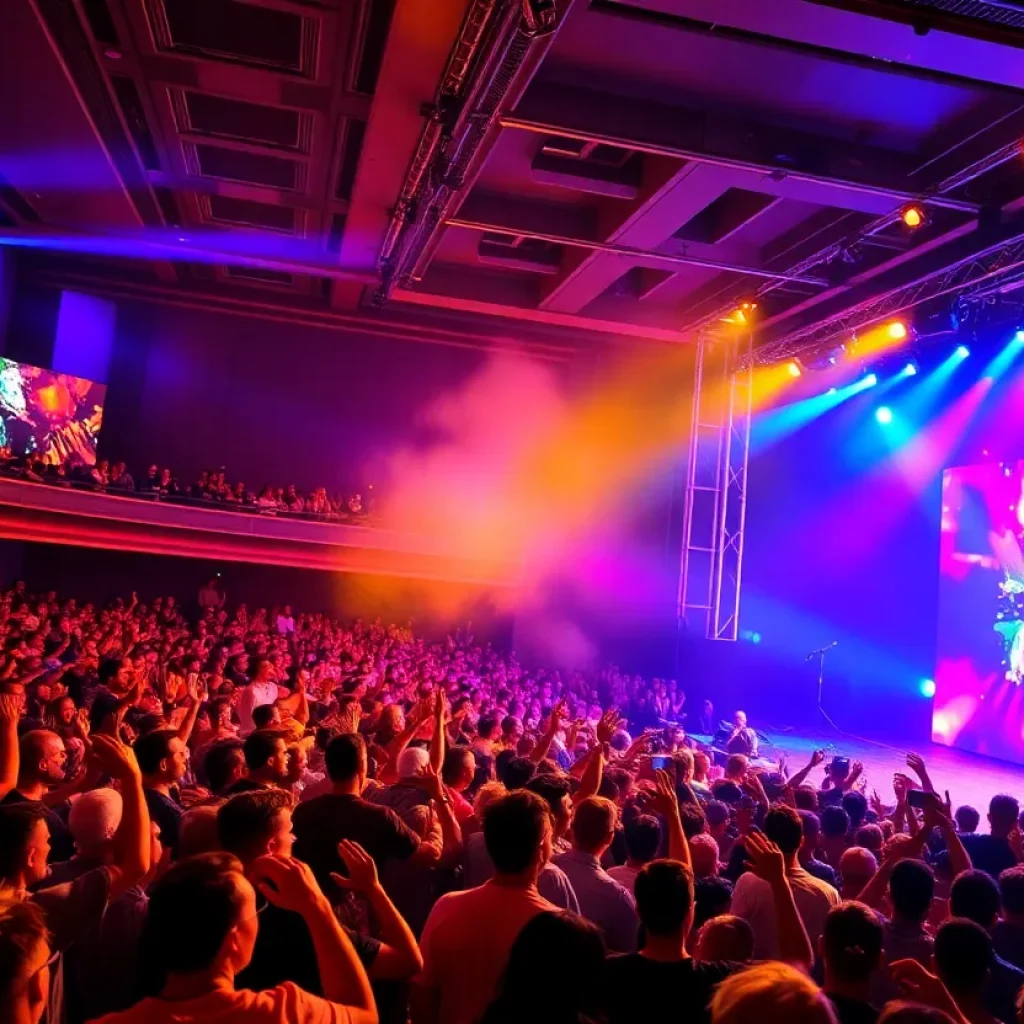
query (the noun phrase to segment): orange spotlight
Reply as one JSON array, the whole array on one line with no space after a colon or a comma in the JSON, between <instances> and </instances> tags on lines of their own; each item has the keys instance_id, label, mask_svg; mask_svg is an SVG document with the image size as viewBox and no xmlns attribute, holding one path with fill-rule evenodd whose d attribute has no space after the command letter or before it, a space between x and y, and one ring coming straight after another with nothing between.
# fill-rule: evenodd
<instances>
[{"instance_id":1,"label":"orange spotlight","mask_svg":"<svg viewBox=\"0 0 1024 1024\"><path fill-rule=\"evenodd\" d=\"M891 321L886 326L886 332L889 338L896 341L902 340L907 337L908 331L906 324L901 321Z\"/></svg>"},{"instance_id":2,"label":"orange spotlight","mask_svg":"<svg viewBox=\"0 0 1024 1024\"><path fill-rule=\"evenodd\" d=\"M901 212L901 218L903 222L908 228L915 229L923 225L926 219L924 209L916 205L911 205L904 208Z\"/></svg>"}]
</instances>

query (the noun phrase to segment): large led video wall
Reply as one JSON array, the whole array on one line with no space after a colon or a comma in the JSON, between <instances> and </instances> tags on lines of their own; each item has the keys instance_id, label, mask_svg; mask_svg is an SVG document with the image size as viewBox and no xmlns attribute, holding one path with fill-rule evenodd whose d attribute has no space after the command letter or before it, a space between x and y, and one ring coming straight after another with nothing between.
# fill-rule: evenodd
<instances>
[{"instance_id":1,"label":"large led video wall","mask_svg":"<svg viewBox=\"0 0 1024 1024\"><path fill-rule=\"evenodd\" d=\"M1024 460L1006 464L989 463L946 470L943 481L937 671L933 718L933 737L937 742L1024 764L1024 511Z\"/></svg>"},{"instance_id":2,"label":"large led video wall","mask_svg":"<svg viewBox=\"0 0 1024 1024\"><path fill-rule=\"evenodd\" d=\"M0 358L0 447L6 447L19 456L37 452L49 464L95 465L98 436L101 426L106 387L85 379Z\"/></svg>"}]
</instances>

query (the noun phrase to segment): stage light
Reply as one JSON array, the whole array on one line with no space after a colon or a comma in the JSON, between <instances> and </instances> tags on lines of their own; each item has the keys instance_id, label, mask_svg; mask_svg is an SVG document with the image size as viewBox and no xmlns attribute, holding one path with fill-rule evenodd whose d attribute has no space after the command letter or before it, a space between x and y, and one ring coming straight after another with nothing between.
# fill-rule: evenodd
<instances>
[{"instance_id":1,"label":"stage light","mask_svg":"<svg viewBox=\"0 0 1024 1024\"><path fill-rule=\"evenodd\" d=\"M901 321L892 321L886 325L886 332L889 338L893 340L902 340L907 337L908 331L906 324Z\"/></svg>"},{"instance_id":2,"label":"stage light","mask_svg":"<svg viewBox=\"0 0 1024 1024\"><path fill-rule=\"evenodd\" d=\"M929 678L925 678L919 681L919 690L922 696L929 699L935 697L936 687L935 682Z\"/></svg>"},{"instance_id":3,"label":"stage light","mask_svg":"<svg viewBox=\"0 0 1024 1024\"><path fill-rule=\"evenodd\" d=\"M918 372L918 368L916 363L910 361L901 372L900 376L904 377L915 376Z\"/></svg>"},{"instance_id":4,"label":"stage light","mask_svg":"<svg viewBox=\"0 0 1024 1024\"><path fill-rule=\"evenodd\" d=\"M959 345L955 351L955 355L960 359L965 359L970 355L970 351L965 345Z\"/></svg>"},{"instance_id":5,"label":"stage light","mask_svg":"<svg viewBox=\"0 0 1024 1024\"><path fill-rule=\"evenodd\" d=\"M802 371L798 363L794 361L792 361L787 364L787 371L791 377L796 378L800 377L802 375Z\"/></svg>"},{"instance_id":6,"label":"stage light","mask_svg":"<svg viewBox=\"0 0 1024 1024\"><path fill-rule=\"evenodd\" d=\"M875 386L878 382L877 374L871 373L862 379L862 385L867 388Z\"/></svg>"},{"instance_id":7,"label":"stage light","mask_svg":"<svg viewBox=\"0 0 1024 1024\"><path fill-rule=\"evenodd\" d=\"M910 205L901 210L901 218L903 222L908 228L915 229L919 227L925 222L926 218L925 213L922 207L915 205Z\"/></svg>"},{"instance_id":8,"label":"stage light","mask_svg":"<svg viewBox=\"0 0 1024 1024\"><path fill-rule=\"evenodd\" d=\"M1024 344L1024 330L1018 329L1015 333L1014 337L1014 341L1021 344Z\"/></svg>"},{"instance_id":9,"label":"stage light","mask_svg":"<svg viewBox=\"0 0 1024 1024\"><path fill-rule=\"evenodd\" d=\"M875 413L875 418L878 423L884 425L892 424L893 419L893 414L891 409L886 406L880 406Z\"/></svg>"}]
</instances>

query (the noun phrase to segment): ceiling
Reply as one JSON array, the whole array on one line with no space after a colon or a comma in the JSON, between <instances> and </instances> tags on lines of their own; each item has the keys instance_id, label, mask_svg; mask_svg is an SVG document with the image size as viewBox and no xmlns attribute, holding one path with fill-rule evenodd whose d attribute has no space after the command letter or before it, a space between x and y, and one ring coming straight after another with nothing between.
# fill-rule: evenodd
<instances>
[{"instance_id":1,"label":"ceiling","mask_svg":"<svg viewBox=\"0 0 1024 1024\"><path fill-rule=\"evenodd\" d=\"M337 317L471 323L676 341L716 322L739 302L757 297L763 352L797 351L855 323L925 302L948 303L969 289L1024 273L1024 59L1024 6L1004 0L408 0L4 0L0 19L0 241L22 247L25 266L117 288ZM924 227L908 231L898 213L913 200L927 212Z\"/></svg>"}]
</instances>

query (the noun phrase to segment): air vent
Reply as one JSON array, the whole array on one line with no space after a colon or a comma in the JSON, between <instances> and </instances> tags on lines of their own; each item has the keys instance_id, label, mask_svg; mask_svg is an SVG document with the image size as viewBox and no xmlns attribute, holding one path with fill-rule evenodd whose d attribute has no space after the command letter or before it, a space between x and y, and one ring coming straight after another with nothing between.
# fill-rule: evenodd
<instances>
[{"instance_id":1,"label":"air vent","mask_svg":"<svg viewBox=\"0 0 1024 1024\"><path fill-rule=\"evenodd\" d=\"M560 270L562 259L562 246L531 238L498 232L486 232L481 234L478 249L478 259L484 264L538 273L553 274Z\"/></svg>"},{"instance_id":2,"label":"air vent","mask_svg":"<svg viewBox=\"0 0 1024 1024\"><path fill-rule=\"evenodd\" d=\"M289 234L295 234L295 211L290 207L253 201L218 195L209 195L207 199L210 219L214 221L261 228Z\"/></svg>"},{"instance_id":3,"label":"air vent","mask_svg":"<svg viewBox=\"0 0 1024 1024\"><path fill-rule=\"evenodd\" d=\"M361 56L355 83L356 91L371 95L375 90L383 58L384 51L395 7L395 0L371 0Z\"/></svg>"},{"instance_id":4,"label":"air vent","mask_svg":"<svg viewBox=\"0 0 1024 1024\"><path fill-rule=\"evenodd\" d=\"M144 167L151 171L159 171L161 167L154 140L147 121L140 94L133 80L125 76L111 75L110 80L126 124L141 158Z\"/></svg>"},{"instance_id":5,"label":"air vent","mask_svg":"<svg viewBox=\"0 0 1024 1024\"><path fill-rule=\"evenodd\" d=\"M199 144L194 147L199 173L205 176L243 182L272 188L292 190L299 186L297 174L300 166L292 161L276 157L210 145Z\"/></svg>"},{"instance_id":6,"label":"air vent","mask_svg":"<svg viewBox=\"0 0 1024 1024\"><path fill-rule=\"evenodd\" d=\"M314 75L319 21L276 6L266 6L234 0L147 0L147 8L158 46L162 49L203 57L310 76Z\"/></svg>"},{"instance_id":7,"label":"air vent","mask_svg":"<svg viewBox=\"0 0 1024 1024\"><path fill-rule=\"evenodd\" d=\"M339 254L343 238L347 219L347 214L335 214L332 218L326 244L327 251L333 254Z\"/></svg>"},{"instance_id":8,"label":"air vent","mask_svg":"<svg viewBox=\"0 0 1024 1024\"><path fill-rule=\"evenodd\" d=\"M1010 0L993 0L989 3L984 0L880 0L880 6L894 10L902 19L915 12L919 12L923 16L930 12L938 15L951 16L965 21L1012 28L1024 30L1024 4Z\"/></svg>"},{"instance_id":9,"label":"air vent","mask_svg":"<svg viewBox=\"0 0 1024 1024\"><path fill-rule=\"evenodd\" d=\"M730 188L684 224L675 234L675 238L698 243L713 244L721 241L775 202L775 197L761 193L735 188Z\"/></svg>"},{"instance_id":10,"label":"air vent","mask_svg":"<svg viewBox=\"0 0 1024 1024\"><path fill-rule=\"evenodd\" d=\"M237 139L292 150L303 149L300 128L302 117L297 111L236 100L195 92L184 92L183 116L178 126L180 130L229 139Z\"/></svg>"},{"instance_id":11,"label":"air vent","mask_svg":"<svg viewBox=\"0 0 1024 1024\"><path fill-rule=\"evenodd\" d=\"M336 194L336 198L343 201L347 201L351 198L365 135L366 127L365 121L349 120L346 126L340 162Z\"/></svg>"},{"instance_id":12,"label":"air vent","mask_svg":"<svg viewBox=\"0 0 1024 1024\"><path fill-rule=\"evenodd\" d=\"M97 41L108 46L116 47L120 46L120 39L106 0L81 0L81 8L93 36Z\"/></svg>"},{"instance_id":13,"label":"air vent","mask_svg":"<svg viewBox=\"0 0 1024 1024\"><path fill-rule=\"evenodd\" d=\"M164 220L169 226L181 227L181 220L177 202L172 190L162 186L154 187L154 192Z\"/></svg>"},{"instance_id":14,"label":"air vent","mask_svg":"<svg viewBox=\"0 0 1024 1024\"><path fill-rule=\"evenodd\" d=\"M225 271L228 277L248 282L254 282L284 287L290 287L293 283L293 275L287 273L259 267L245 266L228 266Z\"/></svg>"}]
</instances>

